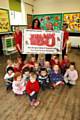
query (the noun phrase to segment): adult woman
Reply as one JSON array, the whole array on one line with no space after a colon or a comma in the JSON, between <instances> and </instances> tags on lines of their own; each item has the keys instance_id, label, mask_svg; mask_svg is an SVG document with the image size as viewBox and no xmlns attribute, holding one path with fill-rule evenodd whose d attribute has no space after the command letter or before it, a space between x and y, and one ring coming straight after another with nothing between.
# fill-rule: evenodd
<instances>
[{"instance_id":1,"label":"adult woman","mask_svg":"<svg viewBox=\"0 0 80 120\"><path fill-rule=\"evenodd\" d=\"M22 33L20 29L18 28L20 27L16 27L15 30L14 34L13 35L16 42L16 48L18 52L22 59L23 62L26 58L26 55L24 54L22 54Z\"/></svg>"},{"instance_id":2,"label":"adult woman","mask_svg":"<svg viewBox=\"0 0 80 120\"><path fill-rule=\"evenodd\" d=\"M37 18L33 20L32 23L32 29L37 29L37 30L41 29L40 26L40 22Z\"/></svg>"},{"instance_id":3,"label":"adult woman","mask_svg":"<svg viewBox=\"0 0 80 120\"><path fill-rule=\"evenodd\" d=\"M63 30L64 34L63 39L63 44L62 55L62 59L64 59L64 55L66 54L66 45L67 41L69 38L69 34L67 30L66 30L68 26L66 23L64 24L63 25Z\"/></svg>"},{"instance_id":4,"label":"adult woman","mask_svg":"<svg viewBox=\"0 0 80 120\"><path fill-rule=\"evenodd\" d=\"M53 30L53 24L50 22L48 22L46 26L47 28L47 30ZM45 57L46 61L50 61L51 59L51 54L46 54Z\"/></svg>"},{"instance_id":5,"label":"adult woman","mask_svg":"<svg viewBox=\"0 0 80 120\"><path fill-rule=\"evenodd\" d=\"M33 20L32 25L32 29L40 30L41 29L40 26L40 22L37 18ZM38 58L38 54L35 55L37 61Z\"/></svg>"}]
</instances>

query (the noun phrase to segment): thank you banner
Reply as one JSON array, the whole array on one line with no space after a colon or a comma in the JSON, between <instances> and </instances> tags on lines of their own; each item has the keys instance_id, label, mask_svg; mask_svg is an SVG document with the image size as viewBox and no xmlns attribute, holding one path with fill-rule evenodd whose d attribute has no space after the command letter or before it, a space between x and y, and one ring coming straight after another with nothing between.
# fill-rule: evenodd
<instances>
[{"instance_id":1,"label":"thank you banner","mask_svg":"<svg viewBox=\"0 0 80 120\"><path fill-rule=\"evenodd\" d=\"M34 30L24 29L22 33L23 34L22 41L22 53L25 54L61 54L62 52L63 37L63 32L61 31L56 31L46 30L48 31L42 30Z\"/></svg>"}]
</instances>

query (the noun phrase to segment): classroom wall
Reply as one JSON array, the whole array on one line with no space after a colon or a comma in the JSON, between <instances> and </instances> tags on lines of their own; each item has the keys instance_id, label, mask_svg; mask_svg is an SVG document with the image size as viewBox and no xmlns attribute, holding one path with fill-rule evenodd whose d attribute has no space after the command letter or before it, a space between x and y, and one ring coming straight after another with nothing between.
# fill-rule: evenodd
<instances>
[{"instance_id":1,"label":"classroom wall","mask_svg":"<svg viewBox=\"0 0 80 120\"><path fill-rule=\"evenodd\" d=\"M70 12L68 13L73 12L80 12L80 0L34 0L34 14L47 14L51 13L49 14L54 13L65 13ZM76 46L80 45L80 37L74 37L70 36L69 39L71 41L71 45L74 47L78 47Z\"/></svg>"},{"instance_id":2,"label":"classroom wall","mask_svg":"<svg viewBox=\"0 0 80 120\"><path fill-rule=\"evenodd\" d=\"M22 0L25 2L31 4L33 4L33 0Z\"/></svg>"},{"instance_id":3,"label":"classroom wall","mask_svg":"<svg viewBox=\"0 0 80 120\"><path fill-rule=\"evenodd\" d=\"M23 1L22 5L23 3L22 7L22 11L24 19L24 21L27 25L27 14L31 14L32 16L33 12L33 0L23 0Z\"/></svg>"},{"instance_id":4,"label":"classroom wall","mask_svg":"<svg viewBox=\"0 0 80 120\"><path fill-rule=\"evenodd\" d=\"M25 13L28 14L32 14L33 10L33 0L24 0Z\"/></svg>"},{"instance_id":5,"label":"classroom wall","mask_svg":"<svg viewBox=\"0 0 80 120\"><path fill-rule=\"evenodd\" d=\"M80 0L34 0L34 14L42 14L53 13L57 13L72 12L76 12L80 11Z\"/></svg>"},{"instance_id":6,"label":"classroom wall","mask_svg":"<svg viewBox=\"0 0 80 120\"><path fill-rule=\"evenodd\" d=\"M0 8L7 9L9 9L9 4L8 0L0 0Z\"/></svg>"},{"instance_id":7,"label":"classroom wall","mask_svg":"<svg viewBox=\"0 0 80 120\"><path fill-rule=\"evenodd\" d=\"M21 12L21 0L8 0L9 2L9 6L10 10L17 11L17 12Z\"/></svg>"}]
</instances>

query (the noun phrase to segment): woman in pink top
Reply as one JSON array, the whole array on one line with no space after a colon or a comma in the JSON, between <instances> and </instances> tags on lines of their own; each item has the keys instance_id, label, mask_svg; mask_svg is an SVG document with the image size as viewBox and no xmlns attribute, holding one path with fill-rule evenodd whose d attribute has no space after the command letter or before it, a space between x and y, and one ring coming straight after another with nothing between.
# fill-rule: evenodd
<instances>
[{"instance_id":1,"label":"woman in pink top","mask_svg":"<svg viewBox=\"0 0 80 120\"><path fill-rule=\"evenodd\" d=\"M78 80L78 73L76 69L75 68L75 63L73 62L71 62L69 68L68 70L67 68L66 74L65 72L64 79L65 83L69 85L70 86L77 84L76 83L77 78Z\"/></svg>"}]
</instances>

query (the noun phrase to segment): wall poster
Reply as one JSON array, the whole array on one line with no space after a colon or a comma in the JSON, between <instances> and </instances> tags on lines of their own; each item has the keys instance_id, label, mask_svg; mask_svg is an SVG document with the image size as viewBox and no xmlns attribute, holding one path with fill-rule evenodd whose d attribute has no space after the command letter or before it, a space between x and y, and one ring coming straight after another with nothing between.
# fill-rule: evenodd
<instances>
[{"instance_id":1,"label":"wall poster","mask_svg":"<svg viewBox=\"0 0 80 120\"><path fill-rule=\"evenodd\" d=\"M50 22L52 23L54 31L55 30L61 30L62 28L62 14L61 13L58 13L54 14L45 14L33 15L33 19L38 18L39 19L41 24L41 29L42 27L45 31L47 28L47 23Z\"/></svg>"},{"instance_id":2,"label":"wall poster","mask_svg":"<svg viewBox=\"0 0 80 120\"><path fill-rule=\"evenodd\" d=\"M79 32L80 32L80 13L64 13L63 18L63 22L68 24L68 26L67 30L70 32L76 32L74 33Z\"/></svg>"},{"instance_id":3,"label":"wall poster","mask_svg":"<svg viewBox=\"0 0 80 120\"><path fill-rule=\"evenodd\" d=\"M0 9L0 32L10 32L10 24L9 15L9 11L5 9Z\"/></svg>"}]
</instances>

